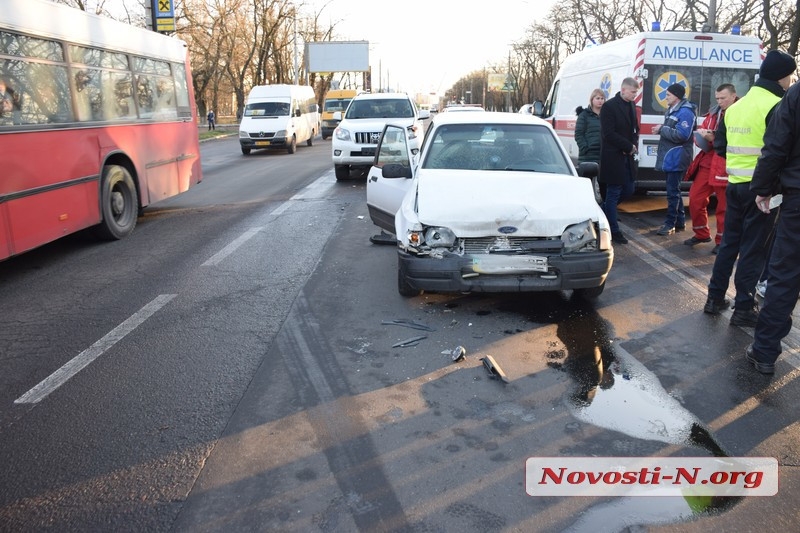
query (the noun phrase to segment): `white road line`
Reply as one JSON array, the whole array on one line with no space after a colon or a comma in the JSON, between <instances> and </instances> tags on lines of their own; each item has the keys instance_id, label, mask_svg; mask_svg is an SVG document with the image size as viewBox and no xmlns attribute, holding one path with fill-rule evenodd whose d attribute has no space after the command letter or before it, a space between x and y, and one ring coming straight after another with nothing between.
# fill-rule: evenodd
<instances>
[{"instance_id":1,"label":"white road line","mask_svg":"<svg viewBox=\"0 0 800 533\"><path fill-rule=\"evenodd\" d=\"M30 390L13 402L17 404L32 404L37 403L46 397L109 349L178 295L172 294L164 294L157 297L88 348L71 360Z\"/></svg>"},{"instance_id":2,"label":"white road line","mask_svg":"<svg viewBox=\"0 0 800 533\"><path fill-rule=\"evenodd\" d=\"M202 266L215 266L239 248L243 244L263 229L263 227L256 227L248 230L226 246L225 247L202 264Z\"/></svg>"},{"instance_id":3,"label":"white road line","mask_svg":"<svg viewBox=\"0 0 800 533\"><path fill-rule=\"evenodd\" d=\"M293 203L299 200L314 199L322 198L325 192L333 186L336 182L334 178L333 169L323 175L283 203L269 214L272 216L276 216L281 214L287 210ZM216 266L264 228L264 226L252 228L241 235L218 252L201 265L203 266Z\"/></svg>"},{"instance_id":4,"label":"white road line","mask_svg":"<svg viewBox=\"0 0 800 533\"><path fill-rule=\"evenodd\" d=\"M331 169L293 196L270 213L271 216L280 215L285 211L295 202L299 200L320 199L324 197L325 193L334 186L336 182L333 169Z\"/></svg>"}]
</instances>

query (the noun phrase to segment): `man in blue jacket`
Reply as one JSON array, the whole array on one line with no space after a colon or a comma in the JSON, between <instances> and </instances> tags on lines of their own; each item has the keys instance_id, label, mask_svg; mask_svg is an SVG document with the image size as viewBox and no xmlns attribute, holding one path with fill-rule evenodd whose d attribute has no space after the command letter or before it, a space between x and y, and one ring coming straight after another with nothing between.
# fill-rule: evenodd
<instances>
[{"instance_id":1,"label":"man in blue jacket","mask_svg":"<svg viewBox=\"0 0 800 533\"><path fill-rule=\"evenodd\" d=\"M685 213L680 188L680 184L687 169L693 158L693 133L696 122L695 106L685 98L686 89L682 84L676 83L669 86L666 91L667 108L664 123L654 127L653 132L660 135L655 170L664 172L666 176L666 189L668 204L666 219L662 227L657 231L658 235L666 236L685 229Z\"/></svg>"}]
</instances>

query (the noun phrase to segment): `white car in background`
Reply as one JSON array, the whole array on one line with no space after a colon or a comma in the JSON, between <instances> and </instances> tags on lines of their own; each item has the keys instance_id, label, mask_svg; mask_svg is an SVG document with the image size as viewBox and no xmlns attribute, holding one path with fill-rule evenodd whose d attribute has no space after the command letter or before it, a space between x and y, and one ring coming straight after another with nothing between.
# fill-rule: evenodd
<instances>
[{"instance_id":1,"label":"white car in background","mask_svg":"<svg viewBox=\"0 0 800 533\"><path fill-rule=\"evenodd\" d=\"M367 205L373 223L396 236L398 247L398 290L402 296L414 296L423 291L448 292L513 292L573 290L579 295L591 299L601 295L614 258L608 221L594 197L591 178L598 172L597 163L582 163L577 171L551 126L539 118L513 113L485 112L481 113L443 113L433 118L420 154L415 155L402 127L387 124L367 180Z\"/></svg>"},{"instance_id":2,"label":"white car in background","mask_svg":"<svg viewBox=\"0 0 800 533\"><path fill-rule=\"evenodd\" d=\"M385 125L390 123L406 128L411 150L418 150L424 136L422 121L430 117L429 110L418 110L412 99L406 93L362 93L353 98L344 115L340 112L333 113L334 120L341 120L333 132L332 141L332 156L336 180L349 180L352 167L360 167L369 168L374 159L376 149Z\"/></svg>"}]
</instances>

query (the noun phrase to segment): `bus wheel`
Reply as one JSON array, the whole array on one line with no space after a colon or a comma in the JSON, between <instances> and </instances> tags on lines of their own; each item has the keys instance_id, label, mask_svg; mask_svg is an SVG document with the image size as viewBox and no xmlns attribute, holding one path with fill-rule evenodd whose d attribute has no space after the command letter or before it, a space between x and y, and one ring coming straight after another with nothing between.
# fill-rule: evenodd
<instances>
[{"instance_id":1,"label":"bus wheel","mask_svg":"<svg viewBox=\"0 0 800 533\"><path fill-rule=\"evenodd\" d=\"M287 150L289 154L293 154L296 152L297 146L297 141L296 136L293 135L289 144Z\"/></svg>"},{"instance_id":2,"label":"bus wheel","mask_svg":"<svg viewBox=\"0 0 800 533\"><path fill-rule=\"evenodd\" d=\"M101 182L100 201L102 220L95 228L97 236L105 240L115 240L123 238L132 232L137 222L138 210L138 199L135 184L128 170L120 165L105 165Z\"/></svg>"},{"instance_id":3,"label":"bus wheel","mask_svg":"<svg viewBox=\"0 0 800 533\"><path fill-rule=\"evenodd\" d=\"M309 147L313 146L313 139L315 134L316 133L312 131L311 135L308 139L307 142L307 146L309 146Z\"/></svg>"}]
</instances>

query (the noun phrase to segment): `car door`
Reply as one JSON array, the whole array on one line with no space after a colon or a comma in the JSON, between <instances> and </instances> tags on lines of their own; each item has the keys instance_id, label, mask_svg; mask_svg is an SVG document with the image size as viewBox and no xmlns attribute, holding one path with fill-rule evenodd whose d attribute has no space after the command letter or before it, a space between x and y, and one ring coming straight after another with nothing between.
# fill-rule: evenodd
<instances>
[{"instance_id":1,"label":"car door","mask_svg":"<svg viewBox=\"0 0 800 533\"><path fill-rule=\"evenodd\" d=\"M369 171L367 181L367 202L369 214L373 223L388 232L395 234L395 215L399 208L402 200L412 183L412 159L409 147L407 129L402 126L388 124L384 127L373 164Z\"/></svg>"}]
</instances>

